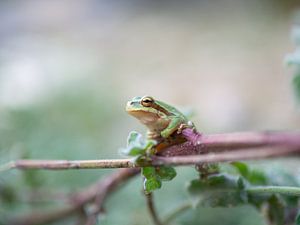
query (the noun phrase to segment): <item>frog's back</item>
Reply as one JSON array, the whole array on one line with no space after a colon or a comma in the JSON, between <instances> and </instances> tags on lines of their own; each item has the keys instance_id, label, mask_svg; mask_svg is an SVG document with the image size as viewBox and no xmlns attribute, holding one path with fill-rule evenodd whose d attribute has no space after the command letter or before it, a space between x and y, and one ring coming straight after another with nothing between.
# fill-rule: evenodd
<instances>
[{"instance_id":1,"label":"frog's back","mask_svg":"<svg viewBox=\"0 0 300 225\"><path fill-rule=\"evenodd\" d=\"M188 118L182 113L177 109L174 107L170 105L169 105L166 103L156 100L159 104L160 105L169 112L175 116L179 116L186 121L188 121Z\"/></svg>"}]
</instances>

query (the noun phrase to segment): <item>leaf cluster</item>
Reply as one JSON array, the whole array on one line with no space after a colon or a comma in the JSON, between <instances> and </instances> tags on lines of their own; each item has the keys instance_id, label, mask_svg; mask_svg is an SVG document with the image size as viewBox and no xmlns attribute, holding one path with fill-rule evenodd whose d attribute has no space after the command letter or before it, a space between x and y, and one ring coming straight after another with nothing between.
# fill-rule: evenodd
<instances>
[{"instance_id":1,"label":"leaf cluster","mask_svg":"<svg viewBox=\"0 0 300 225\"><path fill-rule=\"evenodd\" d=\"M231 174L225 171L217 174L210 175L204 179L196 179L191 181L188 186L188 191L192 198L195 207L201 206L210 207L231 207L241 205L251 205L264 214L271 225L272 224L277 225L284 224L288 214L288 209L294 210L297 209L299 197L284 196L275 194L252 193L248 191L253 187L267 185L280 185L277 178L273 176L269 176L262 171L250 169L247 164L240 162L235 162L230 165L235 169L235 174ZM286 181L285 179L282 185L287 185ZM290 181L295 184L297 181ZM300 220L299 215L296 220Z\"/></svg>"},{"instance_id":2,"label":"leaf cluster","mask_svg":"<svg viewBox=\"0 0 300 225\"><path fill-rule=\"evenodd\" d=\"M156 142L154 140L144 139L140 133L133 131L129 134L127 141L127 147L120 150L123 155L134 157L135 164L142 165L144 162L151 161L151 157L155 152L155 146ZM176 172L174 168L169 166L159 166L154 167L142 167L142 174L144 178L144 189L147 194L157 189L160 189L162 185L162 181L170 181L176 176Z\"/></svg>"}]
</instances>

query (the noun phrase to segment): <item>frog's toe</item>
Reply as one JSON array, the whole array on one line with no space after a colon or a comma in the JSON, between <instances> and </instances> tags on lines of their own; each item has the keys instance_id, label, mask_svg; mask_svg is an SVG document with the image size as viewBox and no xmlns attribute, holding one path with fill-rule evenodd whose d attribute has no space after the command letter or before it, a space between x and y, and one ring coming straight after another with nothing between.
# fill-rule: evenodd
<instances>
[{"instance_id":1,"label":"frog's toe","mask_svg":"<svg viewBox=\"0 0 300 225\"><path fill-rule=\"evenodd\" d=\"M160 137L160 134L158 133L152 132L150 132L147 134L149 139L156 139Z\"/></svg>"},{"instance_id":2,"label":"frog's toe","mask_svg":"<svg viewBox=\"0 0 300 225\"><path fill-rule=\"evenodd\" d=\"M177 134L181 134L183 130L189 127L189 125L185 124L181 124L177 130Z\"/></svg>"}]
</instances>

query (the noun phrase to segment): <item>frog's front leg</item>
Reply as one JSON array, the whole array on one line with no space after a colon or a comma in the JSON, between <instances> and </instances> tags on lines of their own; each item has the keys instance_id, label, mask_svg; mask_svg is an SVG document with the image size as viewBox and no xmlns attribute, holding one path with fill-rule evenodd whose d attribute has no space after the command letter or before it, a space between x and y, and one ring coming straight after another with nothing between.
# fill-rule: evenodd
<instances>
[{"instance_id":1,"label":"frog's front leg","mask_svg":"<svg viewBox=\"0 0 300 225\"><path fill-rule=\"evenodd\" d=\"M148 139L157 140L159 137L160 139L160 133L155 131L148 131L147 133L147 137Z\"/></svg>"},{"instance_id":2,"label":"frog's front leg","mask_svg":"<svg viewBox=\"0 0 300 225\"><path fill-rule=\"evenodd\" d=\"M161 135L163 138L167 138L178 129L181 125L183 123L182 118L178 117L171 117L171 120L168 126L162 131L161 130Z\"/></svg>"}]
</instances>

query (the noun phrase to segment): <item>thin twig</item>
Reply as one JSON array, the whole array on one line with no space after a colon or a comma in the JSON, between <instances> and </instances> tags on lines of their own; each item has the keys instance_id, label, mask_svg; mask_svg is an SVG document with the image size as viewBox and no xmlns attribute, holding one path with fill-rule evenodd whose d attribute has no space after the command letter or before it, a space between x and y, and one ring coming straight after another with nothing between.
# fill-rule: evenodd
<instances>
[{"instance_id":1,"label":"thin twig","mask_svg":"<svg viewBox=\"0 0 300 225\"><path fill-rule=\"evenodd\" d=\"M157 211L156 211L153 199L153 193L145 193L146 198L147 202L148 210L151 217L155 225L163 225L163 224L160 220L158 216Z\"/></svg>"},{"instance_id":2,"label":"thin twig","mask_svg":"<svg viewBox=\"0 0 300 225\"><path fill-rule=\"evenodd\" d=\"M98 182L83 190L77 193L72 196L72 201L70 205L51 211L39 212L35 212L25 215L13 218L10 219L5 225L38 225L45 224L57 221L63 218L66 218L72 215L76 214L81 211L83 206L91 202L96 199L98 195L104 195L103 200L100 204L103 206L104 201L108 195L118 187L124 182L139 173L139 169L121 169L110 175L98 181Z\"/></svg>"},{"instance_id":3,"label":"thin twig","mask_svg":"<svg viewBox=\"0 0 300 225\"><path fill-rule=\"evenodd\" d=\"M12 161L8 163L1 166L0 167L0 172L2 172L6 170L15 168L22 169L42 169L55 170L78 169L84 169L107 168L134 168L135 164L129 159L107 159L103 160L74 160L76 161L68 160L20 160Z\"/></svg>"}]
</instances>

